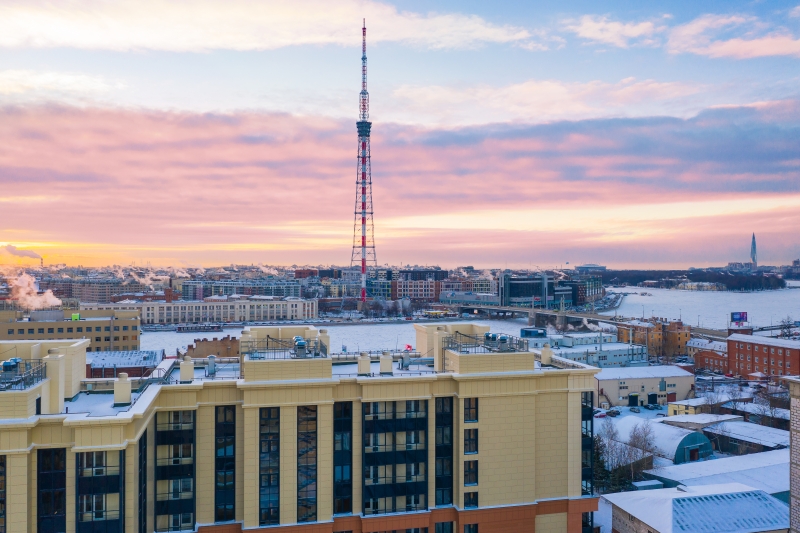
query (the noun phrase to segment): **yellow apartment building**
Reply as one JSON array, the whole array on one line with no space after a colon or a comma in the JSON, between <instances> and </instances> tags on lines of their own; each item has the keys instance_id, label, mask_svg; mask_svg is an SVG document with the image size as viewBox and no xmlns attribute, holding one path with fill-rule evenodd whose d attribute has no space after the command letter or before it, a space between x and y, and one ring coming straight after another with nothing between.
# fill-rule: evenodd
<instances>
[{"instance_id":1,"label":"yellow apartment building","mask_svg":"<svg viewBox=\"0 0 800 533\"><path fill-rule=\"evenodd\" d=\"M240 358L165 360L149 379L84 379L88 339L0 341L0 358L5 359L0 376L0 439L1 529L10 533L146 533L165 531L235 532L268 528L283 532L467 532L590 532L592 512L598 507L591 488L592 402L595 368L567 361L569 368L555 367L550 359L538 361L524 339L488 333L485 327L459 324L443 326L416 326L417 348L425 357L394 356L336 358L328 353L328 332L310 327L263 327L242 331Z\"/></svg>"},{"instance_id":2,"label":"yellow apartment building","mask_svg":"<svg viewBox=\"0 0 800 533\"><path fill-rule=\"evenodd\" d=\"M84 310L80 311L62 310L25 312L21 311L0 311L0 341L76 339L88 339L86 351L115 351L138 350L140 346L140 320L138 311L108 310Z\"/></svg>"}]
</instances>

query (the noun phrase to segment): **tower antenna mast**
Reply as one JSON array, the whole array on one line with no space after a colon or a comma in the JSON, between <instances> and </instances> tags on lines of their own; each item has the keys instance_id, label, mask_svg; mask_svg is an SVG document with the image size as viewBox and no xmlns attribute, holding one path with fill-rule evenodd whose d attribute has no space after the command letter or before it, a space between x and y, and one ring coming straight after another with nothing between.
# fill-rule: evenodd
<instances>
[{"instance_id":1,"label":"tower antenna mast","mask_svg":"<svg viewBox=\"0 0 800 533\"><path fill-rule=\"evenodd\" d=\"M354 215L354 228L353 245L351 259L351 267L360 262L361 272L361 289L360 300L362 304L362 309L366 301L367 264L377 267L374 237L372 190L370 150L370 141L371 123L369 119L369 96L367 88L366 28L365 18L362 27L362 85L360 95L360 105L359 118L357 122L358 142L358 157L356 188L356 197Z\"/></svg>"}]
</instances>

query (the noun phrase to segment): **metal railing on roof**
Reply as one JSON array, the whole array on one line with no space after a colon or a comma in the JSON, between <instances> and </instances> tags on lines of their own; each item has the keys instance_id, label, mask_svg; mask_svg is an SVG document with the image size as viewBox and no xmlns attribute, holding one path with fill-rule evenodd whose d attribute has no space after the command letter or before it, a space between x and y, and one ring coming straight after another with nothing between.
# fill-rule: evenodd
<instances>
[{"instance_id":1,"label":"metal railing on roof","mask_svg":"<svg viewBox=\"0 0 800 533\"><path fill-rule=\"evenodd\" d=\"M457 332L443 340L443 348L461 354L481 354L492 353L525 352L529 351L528 340L505 334L486 333L483 335L468 335Z\"/></svg>"},{"instance_id":2,"label":"metal railing on roof","mask_svg":"<svg viewBox=\"0 0 800 533\"><path fill-rule=\"evenodd\" d=\"M263 339L240 341L240 353L252 360L292 359L323 358L328 358L328 347L318 338L308 338L296 337L292 339L279 339L268 336Z\"/></svg>"},{"instance_id":3,"label":"metal railing on roof","mask_svg":"<svg viewBox=\"0 0 800 533\"><path fill-rule=\"evenodd\" d=\"M46 378L46 363L39 361L29 361L16 359L12 362L4 362L3 369L0 373L0 391L19 390L25 390L37 384Z\"/></svg>"}]
</instances>

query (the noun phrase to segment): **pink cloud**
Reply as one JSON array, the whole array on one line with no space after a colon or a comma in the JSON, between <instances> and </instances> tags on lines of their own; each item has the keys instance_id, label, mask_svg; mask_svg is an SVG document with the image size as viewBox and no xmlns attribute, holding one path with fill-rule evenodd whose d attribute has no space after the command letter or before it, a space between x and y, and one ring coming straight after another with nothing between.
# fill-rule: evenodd
<instances>
[{"instance_id":1,"label":"pink cloud","mask_svg":"<svg viewBox=\"0 0 800 533\"><path fill-rule=\"evenodd\" d=\"M300 118L276 114L197 115L46 107L0 110L0 186L4 199L30 199L1 202L0 242L36 250L50 262L59 259L88 264L150 260L155 263L347 263L355 197L355 125L318 117ZM614 212L644 205L694 200L701 215L706 201L780 198L800 194L799 143L787 130L758 121L764 113L776 113L778 105L712 110L690 121L674 119L606 120L556 123L546 126L491 126L461 130L426 130L396 125L374 124L372 147L377 245L381 262L468 263L470 254L526 263L520 251L545 257L584 249L598 255L597 260L613 261L613 250L677 247L691 256L692 245L700 254L708 242L736 232L758 231L757 223L791 239L795 214L782 212L669 221L670 231L659 235L653 228L666 222L642 220L635 225L651 233L609 245L619 230L594 226L580 231L499 231L488 224L486 231L386 228L387 221L405 217L496 210L529 213L529 220L536 220L540 210L563 210L565 214L588 206ZM796 103L784 103L779 113L785 121L798 123ZM674 235L685 230L693 235L690 244ZM601 259L607 248L612 259Z\"/></svg>"}]
</instances>

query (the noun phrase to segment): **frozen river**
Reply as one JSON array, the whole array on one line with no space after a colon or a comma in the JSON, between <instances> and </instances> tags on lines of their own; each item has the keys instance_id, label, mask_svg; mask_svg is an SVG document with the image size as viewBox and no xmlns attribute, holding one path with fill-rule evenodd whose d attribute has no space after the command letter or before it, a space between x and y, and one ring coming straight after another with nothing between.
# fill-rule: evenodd
<instances>
[{"instance_id":1,"label":"frozen river","mask_svg":"<svg viewBox=\"0 0 800 533\"><path fill-rule=\"evenodd\" d=\"M729 313L735 311L748 311L750 321L756 326L768 326L771 322L775 324L788 315L800 321L800 289L748 293L683 291L629 287L609 290L628 293L617 312L623 316L646 317L655 316L669 318L681 318L691 325L722 329L726 327ZM330 351L340 353L345 345L349 352L402 348L407 344L416 347L413 323L319 326L328 329L331 339ZM236 328L228 328L224 332L207 333L146 332L142 334L141 349L165 349L168 355L174 355L177 349L191 343L198 338L210 338L228 335L239 337L241 330ZM520 328L527 326L527 319L508 320L475 320L476 324L488 325L492 332L520 335ZM644 292L651 295L645 296L638 294ZM613 315L613 311L605 314Z\"/></svg>"},{"instance_id":2,"label":"frozen river","mask_svg":"<svg viewBox=\"0 0 800 533\"><path fill-rule=\"evenodd\" d=\"M750 292L732 292L688 291L631 287L613 288L607 290L627 294L616 312L620 315L646 318L653 316L674 319L681 318L690 325L718 329L726 328L731 312L747 312L749 321L756 327L776 325L788 315L795 320L800 320L800 289L789 289L774 291ZM614 316L614 311L602 313ZM787 283L797 286L798 281ZM646 292L647 296L640 295Z\"/></svg>"}]
</instances>

